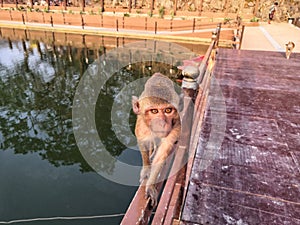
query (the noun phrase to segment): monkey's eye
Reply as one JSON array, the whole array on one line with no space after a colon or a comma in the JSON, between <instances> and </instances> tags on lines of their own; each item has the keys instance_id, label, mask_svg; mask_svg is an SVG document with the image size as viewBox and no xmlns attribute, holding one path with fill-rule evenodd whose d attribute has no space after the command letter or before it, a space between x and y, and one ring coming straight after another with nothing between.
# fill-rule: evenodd
<instances>
[{"instance_id":1,"label":"monkey's eye","mask_svg":"<svg viewBox=\"0 0 300 225\"><path fill-rule=\"evenodd\" d=\"M156 114L158 113L158 109L151 109L151 113Z\"/></svg>"},{"instance_id":2,"label":"monkey's eye","mask_svg":"<svg viewBox=\"0 0 300 225\"><path fill-rule=\"evenodd\" d=\"M173 109L171 108L167 108L163 111L166 111L164 112L168 114L171 113Z\"/></svg>"}]
</instances>

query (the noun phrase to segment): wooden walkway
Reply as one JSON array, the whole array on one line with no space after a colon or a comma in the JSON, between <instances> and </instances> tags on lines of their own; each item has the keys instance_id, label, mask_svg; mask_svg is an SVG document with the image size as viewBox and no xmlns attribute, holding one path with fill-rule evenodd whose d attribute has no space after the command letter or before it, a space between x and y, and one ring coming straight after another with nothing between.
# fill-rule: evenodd
<instances>
[{"instance_id":1,"label":"wooden walkway","mask_svg":"<svg viewBox=\"0 0 300 225\"><path fill-rule=\"evenodd\" d=\"M293 54L290 60L286 59L284 53L278 52L219 49L211 90L211 95L220 87L223 96L217 95L211 97L208 104L210 106L205 116L204 123L201 133L186 198L180 220L180 224L205 224L222 225L226 224L253 225L295 225L300 224L300 72L300 54ZM210 140L215 132L219 133L219 138L224 137L223 141L217 140ZM225 122L225 132L221 132ZM218 143L222 143L219 148ZM224 110L224 101L226 106Z\"/></svg>"}]
</instances>

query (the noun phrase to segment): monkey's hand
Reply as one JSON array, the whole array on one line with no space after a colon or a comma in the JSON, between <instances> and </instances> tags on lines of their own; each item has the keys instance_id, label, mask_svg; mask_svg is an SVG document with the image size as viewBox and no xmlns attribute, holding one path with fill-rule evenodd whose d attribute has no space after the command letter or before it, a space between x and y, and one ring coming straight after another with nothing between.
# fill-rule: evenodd
<instances>
[{"instance_id":1,"label":"monkey's hand","mask_svg":"<svg viewBox=\"0 0 300 225\"><path fill-rule=\"evenodd\" d=\"M140 181L139 179L140 183L144 182L142 181L148 179L148 178L150 174L150 170L151 170L149 166L147 167L143 167L140 173Z\"/></svg>"},{"instance_id":2,"label":"monkey's hand","mask_svg":"<svg viewBox=\"0 0 300 225\"><path fill-rule=\"evenodd\" d=\"M151 201L151 206L152 208L156 207L157 203L158 195L158 193L154 185L152 183L151 185L147 185L145 191L145 198L147 199L149 197Z\"/></svg>"}]
</instances>

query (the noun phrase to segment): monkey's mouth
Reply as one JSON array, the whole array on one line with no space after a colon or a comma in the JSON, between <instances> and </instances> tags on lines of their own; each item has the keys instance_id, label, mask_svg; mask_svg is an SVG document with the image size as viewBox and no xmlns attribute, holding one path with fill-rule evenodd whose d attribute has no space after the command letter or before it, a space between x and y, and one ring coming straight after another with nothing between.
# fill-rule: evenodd
<instances>
[{"instance_id":1,"label":"monkey's mouth","mask_svg":"<svg viewBox=\"0 0 300 225\"><path fill-rule=\"evenodd\" d=\"M168 132L162 131L154 131L157 137L162 138L166 137L168 134Z\"/></svg>"}]
</instances>

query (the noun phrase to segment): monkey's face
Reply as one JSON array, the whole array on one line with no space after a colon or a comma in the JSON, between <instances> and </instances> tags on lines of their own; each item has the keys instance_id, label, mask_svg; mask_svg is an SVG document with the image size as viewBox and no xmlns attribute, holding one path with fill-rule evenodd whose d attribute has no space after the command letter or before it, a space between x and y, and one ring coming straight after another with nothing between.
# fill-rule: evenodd
<instances>
[{"instance_id":1,"label":"monkey's face","mask_svg":"<svg viewBox=\"0 0 300 225\"><path fill-rule=\"evenodd\" d=\"M160 138L164 138L165 137L169 134L173 127L173 120L178 118L179 117L176 109L174 106L162 99L154 98L147 98L149 99L142 100L140 103L141 106L145 106L141 109L143 116L144 114L144 120L146 124L151 130L154 135Z\"/></svg>"}]
</instances>

